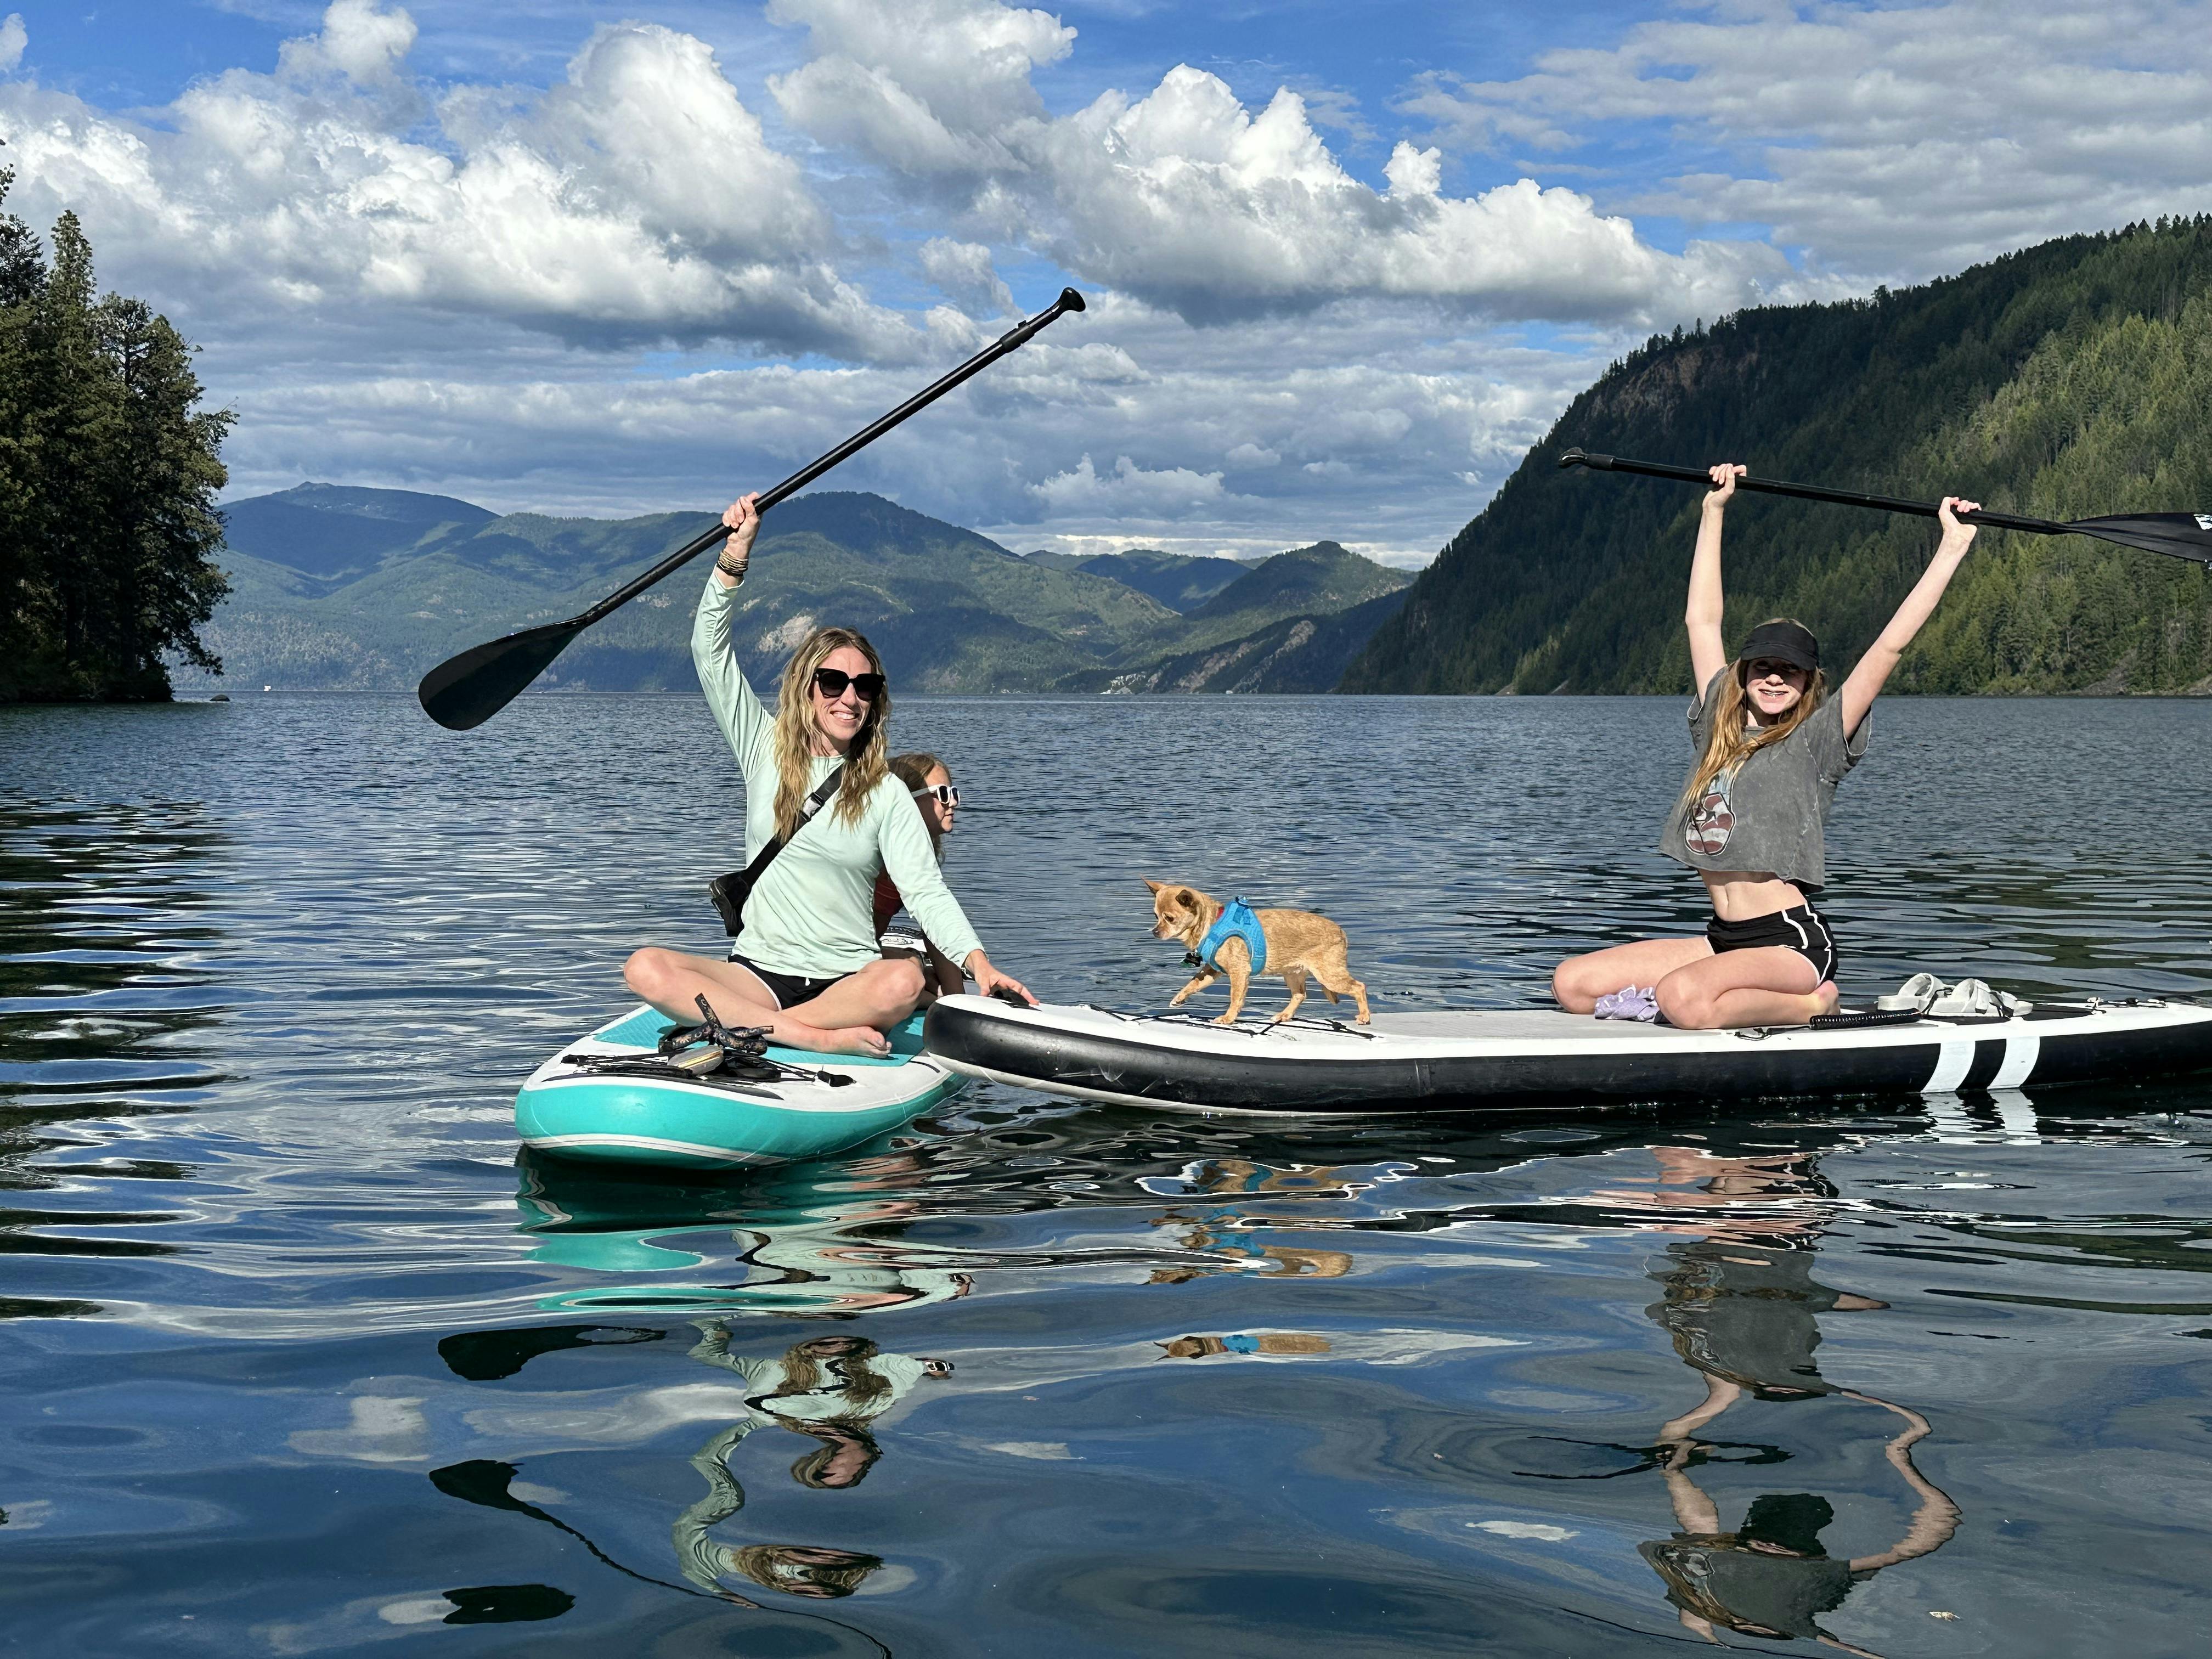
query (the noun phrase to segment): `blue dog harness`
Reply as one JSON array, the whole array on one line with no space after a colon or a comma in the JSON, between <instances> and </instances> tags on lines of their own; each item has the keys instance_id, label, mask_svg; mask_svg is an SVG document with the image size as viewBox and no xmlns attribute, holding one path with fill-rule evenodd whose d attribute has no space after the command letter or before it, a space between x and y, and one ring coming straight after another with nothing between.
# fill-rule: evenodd
<instances>
[{"instance_id":1,"label":"blue dog harness","mask_svg":"<svg viewBox=\"0 0 2212 1659\"><path fill-rule=\"evenodd\" d=\"M1250 970L1255 975L1263 971L1267 955L1264 934L1254 912L1241 897L1231 899L1224 907L1221 915L1201 940L1196 953L1200 964L1212 969L1218 966L1216 959L1222 945L1231 938L1243 938L1249 953Z\"/></svg>"}]
</instances>

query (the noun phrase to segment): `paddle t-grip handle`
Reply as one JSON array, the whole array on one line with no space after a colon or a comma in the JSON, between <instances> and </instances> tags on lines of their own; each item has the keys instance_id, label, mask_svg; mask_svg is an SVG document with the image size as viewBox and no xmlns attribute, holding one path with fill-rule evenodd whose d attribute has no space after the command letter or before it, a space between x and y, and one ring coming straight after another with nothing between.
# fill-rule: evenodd
<instances>
[{"instance_id":1,"label":"paddle t-grip handle","mask_svg":"<svg viewBox=\"0 0 2212 1659\"><path fill-rule=\"evenodd\" d=\"M1088 309L1083 295L1068 286L1048 307L1018 325L987 348L811 463L759 495L756 510L763 514L1000 358L1018 349L1063 314ZM591 625L674 573L732 533L728 526L718 524L575 618L579 627Z\"/></svg>"}]
</instances>

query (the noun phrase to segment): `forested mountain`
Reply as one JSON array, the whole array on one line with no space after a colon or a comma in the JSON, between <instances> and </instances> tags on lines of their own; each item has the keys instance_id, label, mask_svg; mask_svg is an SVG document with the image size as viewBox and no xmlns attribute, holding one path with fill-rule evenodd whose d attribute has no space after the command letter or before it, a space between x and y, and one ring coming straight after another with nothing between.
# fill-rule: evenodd
<instances>
[{"instance_id":1,"label":"forested mountain","mask_svg":"<svg viewBox=\"0 0 2212 1659\"><path fill-rule=\"evenodd\" d=\"M1567 447L1692 465L1739 459L1756 474L1925 500L1963 493L1990 507L2063 520L2126 511L2212 510L2212 217L2055 240L1919 288L1837 304L1748 310L1704 329L1648 342L1580 396L1480 515L1456 536L1353 663L1340 689L1365 691L1662 692L1690 689L1680 612L1699 501L1692 486L1557 467ZM1891 683L1897 690L1946 692L2212 691L2212 575L2191 564L2090 540L1984 532L1940 610ZM1830 661L1854 661L1923 567L1936 537L1929 522L1771 497L1738 496L1727 514L1728 639L1770 615L1795 615L1820 634Z\"/></svg>"},{"instance_id":2,"label":"forested mountain","mask_svg":"<svg viewBox=\"0 0 2212 1659\"><path fill-rule=\"evenodd\" d=\"M278 493L231 503L223 507L225 542L229 550L314 576L334 579L365 573L392 559L475 532L498 516L486 509L452 497L398 490L346 487L310 483Z\"/></svg>"},{"instance_id":3,"label":"forested mountain","mask_svg":"<svg viewBox=\"0 0 2212 1659\"><path fill-rule=\"evenodd\" d=\"M1173 554L1156 550L1137 549L1110 554L1067 555L1040 550L1029 555L1030 559L1109 578L1146 594L1180 614L1189 611L1244 575L1249 567L1230 558Z\"/></svg>"},{"instance_id":4,"label":"forested mountain","mask_svg":"<svg viewBox=\"0 0 2212 1659\"><path fill-rule=\"evenodd\" d=\"M1235 575L1188 617L1139 590L1069 561L1021 557L975 532L914 513L877 495L830 491L797 497L768 518L739 605L736 645L756 681L772 678L799 639L831 620L864 630L884 655L896 684L926 691L1091 689L1171 656L1305 617L1325 617L1403 586L1407 579L1329 544L1281 554L1255 567L1221 560ZM240 683L300 689L408 689L434 663L477 641L574 614L712 524L707 513L671 514L616 521L493 514L447 496L312 484L226 507L234 534L223 562L234 591L204 633ZM591 690L681 690L693 685L687 620L708 569L705 559L578 638L546 677L547 685ZM1325 635L1328 665L1303 671L1316 690L1332 685L1349 650L1341 625ZM1280 656L1288 674L1316 633L1310 629Z\"/></svg>"},{"instance_id":5,"label":"forested mountain","mask_svg":"<svg viewBox=\"0 0 2212 1659\"><path fill-rule=\"evenodd\" d=\"M1327 692L1334 687L1361 647L1405 602L1402 586L1334 614L1295 614L1233 639L1180 653L1138 669L1101 669L1063 681L1058 689L1131 693L1213 693L1265 694Z\"/></svg>"}]
</instances>

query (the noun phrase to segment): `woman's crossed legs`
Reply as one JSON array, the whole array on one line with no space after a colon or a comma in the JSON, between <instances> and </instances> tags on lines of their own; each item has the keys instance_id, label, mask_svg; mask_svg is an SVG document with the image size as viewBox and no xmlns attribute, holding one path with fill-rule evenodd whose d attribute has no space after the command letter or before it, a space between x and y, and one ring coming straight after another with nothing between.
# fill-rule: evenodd
<instances>
[{"instance_id":1,"label":"woman's crossed legs","mask_svg":"<svg viewBox=\"0 0 2212 1659\"><path fill-rule=\"evenodd\" d=\"M740 963L649 946L633 953L624 966L624 980L631 989L665 1016L687 1024L699 1018L696 999L704 994L726 1027L767 1027L781 1046L810 1051L881 1056L890 1050L882 1031L906 1019L921 1002L924 989L923 970L912 960L876 960L789 1010L779 1008L775 995L756 974Z\"/></svg>"},{"instance_id":2,"label":"woman's crossed legs","mask_svg":"<svg viewBox=\"0 0 2212 1659\"><path fill-rule=\"evenodd\" d=\"M1568 958L1553 971L1554 997L1568 1012L1590 1014L1599 998L1630 986L1654 986L1661 1013L1671 1024L1686 1029L1723 1029L1802 1024L1834 1007L1838 994L1833 984L1820 979L1814 965L1798 951L1767 945L1717 953L1707 938L1695 936L1639 941Z\"/></svg>"}]
</instances>

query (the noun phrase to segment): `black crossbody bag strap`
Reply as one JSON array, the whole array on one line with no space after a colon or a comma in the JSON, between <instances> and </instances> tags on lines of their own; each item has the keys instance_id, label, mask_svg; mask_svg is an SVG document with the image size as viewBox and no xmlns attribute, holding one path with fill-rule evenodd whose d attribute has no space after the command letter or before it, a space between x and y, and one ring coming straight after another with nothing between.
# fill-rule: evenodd
<instances>
[{"instance_id":1,"label":"black crossbody bag strap","mask_svg":"<svg viewBox=\"0 0 2212 1659\"><path fill-rule=\"evenodd\" d=\"M708 890L730 937L737 938L742 931L742 909L757 882L787 843L786 836L774 835L743 871L727 873L708 883ZM794 836L819 812L839 787L845 767L841 763L803 801Z\"/></svg>"}]
</instances>

